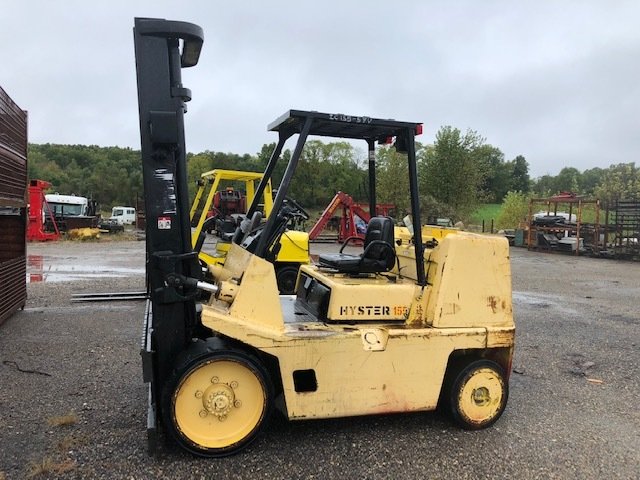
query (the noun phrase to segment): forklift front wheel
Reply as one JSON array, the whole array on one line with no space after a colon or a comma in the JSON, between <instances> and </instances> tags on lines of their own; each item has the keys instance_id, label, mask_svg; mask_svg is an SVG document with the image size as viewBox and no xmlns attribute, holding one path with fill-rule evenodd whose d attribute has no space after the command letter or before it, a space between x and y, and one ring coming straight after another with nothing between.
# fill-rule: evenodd
<instances>
[{"instance_id":1,"label":"forklift front wheel","mask_svg":"<svg viewBox=\"0 0 640 480\"><path fill-rule=\"evenodd\" d=\"M469 430L476 430L488 427L497 421L505 409L508 396L508 385L505 381L501 367L493 361L487 360L478 360L470 363L460 370L455 377L449 396L450 410L454 421L463 428Z\"/></svg>"},{"instance_id":2,"label":"forklift front wheel","mask_svg":"<svg viewBox=\"0 0 640 480\"><path fill-rule=\"evenodd\" d=\"M187 362L184 367L176 370L165 391L163 409L166 426L179 444L195 454L207 457L219 457L233 454L247 446L258 434L265 423L270 413L273 395L273 388L265 369L255 357L242 351L228 348L222 351L214 351L205 356L200 355Z\"/></svg>"},{"instance_id":3,"label":"forklift front wheel","mask_svg":"<svg viewBox=\"0 0 640 480\"><path fill-rule=\"evenodd\" d=\"M295 293L295 289L298 273L299 267L296 265L286 265L278 268L276 272L276 277L278 289L280 294L287 295L291 295Z\"/></svg>"}]
</instances>

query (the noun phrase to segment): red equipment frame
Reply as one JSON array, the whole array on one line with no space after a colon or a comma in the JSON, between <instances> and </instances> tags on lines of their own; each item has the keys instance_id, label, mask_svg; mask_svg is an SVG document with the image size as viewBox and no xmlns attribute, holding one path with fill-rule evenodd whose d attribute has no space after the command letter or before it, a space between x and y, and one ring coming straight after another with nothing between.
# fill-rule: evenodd
<instances>
[{"instance_id":1,"label":"red equipment frame","mask_svg":"<svg viewBox=\"0 0 640 480\"><path fill-rule=\"evenodd\" d=\"M342 208L338 232L338 241L343 242L350 237L357 237L364 240L365 233L357 231L355 219L356 216L360 218L367 224L371 217L370 213L363 209L368 206L365 204L354 202L351 196L339 190L324 211L319 219L309 232L309 239L312 240L316 239L326 226L338 208ZM391 210L396 209L394 204L383 203L376 205L376 215L388 216Z\"/></svg>"},{"instance_id":2,"label":"red equipment frame","mask_svg":"<svg viewBox=\"0 0 640 480\"><path fill-rule=\"evenodd\" d=\"M54 241L60 239L60 233L54 216L50 209L45 197L44 191L52 186L50 183L42 180L31 180L28 187L29 199L29 210L27 232L27 241ZM44 230L44 214L42 213L46 211L52 220L55 232L48 232Z\"/></svg>"}]
</instances>

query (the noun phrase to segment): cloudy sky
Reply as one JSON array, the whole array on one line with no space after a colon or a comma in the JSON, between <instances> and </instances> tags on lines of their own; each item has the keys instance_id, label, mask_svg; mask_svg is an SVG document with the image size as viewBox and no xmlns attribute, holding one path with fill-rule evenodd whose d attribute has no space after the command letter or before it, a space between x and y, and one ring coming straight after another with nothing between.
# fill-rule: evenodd
<instances>
[{"instance_id":1,"label":"cloudy sky","mask_svg":"<svg viewBox=\"0 0 640 480\"><path fill-rule=\"evenodd\" d=\"M139 147L136 86L132 28L135 15L195 22L204 28L205 42L199 64L183 73L184 84L194 92L186 120L188 151L197 152L207 150L255 154L263 144L277 139L265 126L288 109L292 108L424 122L423 142L430 143L442 124L477 131L510 159L521 153L528 159L531 175L557 174L565 165L584 169L624 162L640 162L638 124L640 104L640 1L462 1L402 0L232 1L70 1L0 0L0 85L29 115L29 136L32 143L94 144Z\"/></svg>"}]
</instances>

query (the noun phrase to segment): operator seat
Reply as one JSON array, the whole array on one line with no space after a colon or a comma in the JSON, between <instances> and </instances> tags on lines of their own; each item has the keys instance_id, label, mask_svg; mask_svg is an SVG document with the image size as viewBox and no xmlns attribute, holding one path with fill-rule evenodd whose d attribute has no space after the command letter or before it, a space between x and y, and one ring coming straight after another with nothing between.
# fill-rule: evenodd
<instances>
[{"instance_id":1,"label":"operator seat","mask_svg":"<svg viewBox=\"0 0 640 480\"><path fill-rule=\"evenodd\" d=\"M368 224L364 242L364 252L360 255L352 255L341 253L350 240L358 239L358 237L349 237L343 244L338 254L327 254L319 256L319 263L321 267L326 267L337 270L342 273L372 273L387 272L393 268L396 258L394 244L394 225L392 219L388 217L372 217Z\"/></svg>"}]
</instances>

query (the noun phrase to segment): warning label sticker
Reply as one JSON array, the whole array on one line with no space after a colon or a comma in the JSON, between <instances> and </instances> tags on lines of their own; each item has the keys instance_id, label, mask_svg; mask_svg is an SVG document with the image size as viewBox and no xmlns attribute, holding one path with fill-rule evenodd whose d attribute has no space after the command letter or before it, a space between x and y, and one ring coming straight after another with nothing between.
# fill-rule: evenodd
<instances>
[{"instance_id":1,"label":"warning label sticker","mask_svg":"<svg viewBox=\"0 0 640 480\"><path fill-rule=\"evenodd\" d=\"M158 221L157 222L158 226L158 230L170 230L171 228L171 217L166 217L162 216L164 217L158 217Z\"/></svg>"}]
</instances>

